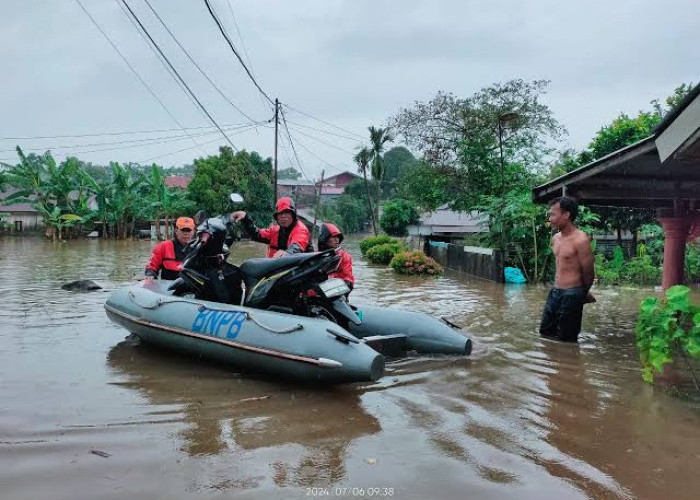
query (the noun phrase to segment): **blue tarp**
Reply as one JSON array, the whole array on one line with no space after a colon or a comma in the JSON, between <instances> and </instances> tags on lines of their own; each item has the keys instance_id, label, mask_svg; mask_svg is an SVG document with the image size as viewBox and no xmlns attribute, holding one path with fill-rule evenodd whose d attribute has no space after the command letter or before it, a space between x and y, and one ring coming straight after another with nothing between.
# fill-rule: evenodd
<instances>
[{"instance_id":1,"label":"blue tarp","mask_svg":"<svg viewBox=\"0 0 700 500\"><path fill-rule=\"evenodd\" d=\"M520 269L512 267L507 267L504 269L505 283L526 283L527 281Z\"/></svg>"}]
</instances>

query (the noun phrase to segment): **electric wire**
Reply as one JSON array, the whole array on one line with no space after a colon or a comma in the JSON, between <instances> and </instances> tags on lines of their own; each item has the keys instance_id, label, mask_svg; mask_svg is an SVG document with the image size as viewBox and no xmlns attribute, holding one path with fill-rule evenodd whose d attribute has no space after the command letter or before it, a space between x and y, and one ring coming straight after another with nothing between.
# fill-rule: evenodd
<instances>
[{"instance_id":1,"label":"electric wire","mask_svg":"<svg viewBox=\"0 0 700 500\"><path fill-rule=\"evenodd\" d=\"M262 95L268 100L270 104L274 105L274 102L260 86L251 72L234 46L209 2L209 0L204 0L206 6L211 16L214 20L223 36L231 49L244 69L246 73Z\"/></svg>"},{"instance_id":2,"label":"electric wire","mask_svg":"<svg viewBox=\"0 0 700 500\"><path fill-rule=\"evenodd\" d=\"M81 2L80 0L75 0L76 2L98 30L122 59L139 81L158 102L175 123L179 126L181 130L185 131L185 129L174 115L145 81L117 47L116 45L89 12ZM198 143L193 139L192 139L195 144Z\"/></svg>"},{"instance_id":3,"label":"electric wire","mask_svg":"<svg viewBox=\"0 0 700 500\"><path fill-rule=\"evenodd\" d=\"M126 1L127 0L121 0L122 2L147 36L153 45L163 57L175 74L195 100L199 107L220 132L234 150L235 151L239 151L230 139L211 115L203 104L202 104L197 97L177 71L152 37L148 31Z\"/></svg>"},{"instance_id":4,"label":"electric wire","mask_svg":"<svg viewBox=\"0 0 700 500\"><path fill-rule=\"evenodd\" d=\"M161 24L179 47L196 68L219 94L225 100L235 109L244 116L254 123L258 122L243 111L230 99L222 91L192 57L182 44L179 41L152 6L149 0L143 0Z\"/></svg>"}]
</instances>

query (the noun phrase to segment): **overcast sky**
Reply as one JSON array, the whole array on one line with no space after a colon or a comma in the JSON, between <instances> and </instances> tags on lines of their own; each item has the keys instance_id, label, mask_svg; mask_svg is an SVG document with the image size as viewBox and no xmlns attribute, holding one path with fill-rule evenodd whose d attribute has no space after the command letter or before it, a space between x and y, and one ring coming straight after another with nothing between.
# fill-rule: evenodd
<instances>
[{"instance_id":1,"label":"overcast sky","mask_svg":"<svg viewBox=\"0 0 700 500\"><path fill-rule=\"evenodd\" d=\"M345 132L288 109L287 116L296 148L307 177L317 177L322 169L353 168L351 157L369 125L382 125L402 107L430 99L441 89L464 97L490 84L514 78L552 80L546 101L570 134L564 146L583 148L601 126L622 112L633 113L649 108L649 100L666 97L679 83L700 80L700 1L696 0L490 0L210 0L265 93L297 109L349 131ZM155 161L166 166L188 164L197 156L212 153L225 141L210 129L211 123L180 89L122 11L117 0L80 0L180 124L189 129L189 137L146 89L91 22L76 0L0 0L0 151L0 162L17 159L12 150L17 143L25 148L51 149L59 160L69 153L87 161ZM256 121L270 120L272 112L231 52L201 0L150 0L152 6L195 60L231 101ZM142 0L126 0L216 121L229 127L230 138L237 147L273 155L273 130L264 126L245 129L233 128L251 122L221 97L194 68ZM286 139L280 152L280 169L294 163ZM5 138L71 135L85 136L18 140ZM86 135L132 131L160 131L127 135Z\"/></svg>"}]
</instances>

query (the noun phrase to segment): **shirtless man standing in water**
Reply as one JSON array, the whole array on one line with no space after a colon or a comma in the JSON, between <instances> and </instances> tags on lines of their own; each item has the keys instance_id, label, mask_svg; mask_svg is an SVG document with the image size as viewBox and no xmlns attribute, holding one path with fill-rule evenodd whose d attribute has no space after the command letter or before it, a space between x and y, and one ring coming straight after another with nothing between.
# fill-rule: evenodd
<instances>
[{"instance_id":1,"label":"shirtless man standing in water","mask_svg":"<svg viewBox=\"0 0 700 500\"><path fill-rule=\"evenodd\" d=\"M594 259L588 235L576 227L573 223L578 213L578 203L573 199L566 196L550 201L549 218L551 226L559 232L552 237L551 244L556 262L556 272L554 288L550 290L544 309L540 329L540 335L546 338L567 342L577 342L581 327L583 304L596 301L589 291L594 279Z\"/></svg>"}]
</instances>

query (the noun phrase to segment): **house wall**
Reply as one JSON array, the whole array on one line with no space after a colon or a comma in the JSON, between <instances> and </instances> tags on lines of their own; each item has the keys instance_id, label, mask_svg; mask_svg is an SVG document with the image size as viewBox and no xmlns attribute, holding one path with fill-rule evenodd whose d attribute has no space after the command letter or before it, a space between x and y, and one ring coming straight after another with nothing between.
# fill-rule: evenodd
<instances>
[{"instance_id":1,"label":"house wall","mask_svg":"<svg viewBox=\"0 0 700 500\"><path fill-rule=\"evenodd\" d=\"M38 213L10 212L0 219L8 226L8 231L14 231L16 226L16 221L21 222L22 232L39 231L43 229L43 219Z\"/></svg>"},{"instance_id":2,"label":"house wall","mask_svg":"<svg viewBox=\"0 0 700 500\"><path fill-rule=\"evenodd\" d=\"M324 181L324 185L330 184L339 187L345 187L357 177L347 173L343 173L328 179L328 181Z\"/></svg>"}]
</instances>

